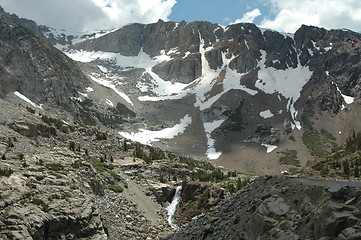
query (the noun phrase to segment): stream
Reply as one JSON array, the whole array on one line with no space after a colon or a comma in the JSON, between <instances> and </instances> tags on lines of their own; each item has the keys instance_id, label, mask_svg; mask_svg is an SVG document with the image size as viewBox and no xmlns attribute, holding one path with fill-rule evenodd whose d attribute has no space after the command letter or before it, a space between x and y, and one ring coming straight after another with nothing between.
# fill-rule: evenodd
<instances>
[{"instance_id":1,"label":"stream","mask_svg":"<svg viewBox=\"0 0 361 240\"><path fill-rule=\"evenodd\" d=\"M177 229L178 228L173 222L173 217L175 213L176 208L180 200L181 194L182 186L177 186L175 194L172 201L168 207L166 208L168 219L167 219L169 224L173 229Z\"/></svg>"}]
</instances>

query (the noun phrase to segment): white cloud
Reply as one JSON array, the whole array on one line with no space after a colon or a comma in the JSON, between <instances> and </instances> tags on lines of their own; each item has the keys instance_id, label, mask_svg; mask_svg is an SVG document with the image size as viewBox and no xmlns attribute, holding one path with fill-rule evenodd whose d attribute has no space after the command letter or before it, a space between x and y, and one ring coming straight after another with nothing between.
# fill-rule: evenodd
<instances>
[{"instance_id":1,"label":"white cloud","mask_svg":"<svg viewBox=\"0 0 361 240\"><path fill-rule=\"evenodd\" d=\"M359 0L296 0L270 0L272 7L276 14L275 18L269 19L265 19L261 22L260 26L264 28L269 28L284 32L294 32L303 24L324 27L328 29L339 28L348 28L352 30L360 32L361 30L361 1Z\"/></svg>"},{"instance_id":2,"label":"white cloud","mask_svg":"<svg viewBox=\"0 0 361 240\"><path fill-rule=\"evenodd\" d=\"M10 0L0 0L0 3L5 10L11 13L15 13L21 17L32 19L38 23L59 29L65 29L71 31L85 31L116 28L127 24L136 22L143 23L150 23L155 22L159 19L168 20L172 7L176 4L176 0L75 0L45 0Z\"/></svg>"},{"instance_id":3,"label":"white cloud","mask_svg":"<svg viewBox=\"0 0 361 240\"><path fill-rule=\"evenodd\" d=\"M261 11L257 8L253 10L245 13L242 17L243 18L238 19L233 23L231 24L244 23L253 23L256 17L257 17L261 15Z\"/></svg>"}]
</instances>

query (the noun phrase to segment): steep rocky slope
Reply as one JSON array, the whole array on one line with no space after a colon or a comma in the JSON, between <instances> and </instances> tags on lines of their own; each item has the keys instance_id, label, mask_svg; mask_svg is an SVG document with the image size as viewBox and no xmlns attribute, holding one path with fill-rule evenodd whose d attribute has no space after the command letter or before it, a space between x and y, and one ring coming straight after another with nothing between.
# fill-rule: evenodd
<instances>
[{"instance_id":1,"label":"steep rocky slope","mask_svg":"<svg viewBox=\"0 0 361 240\"><path fill-rule=\"evenodd\" d=\"M172 231L167 221L166 207L171 201L175 192L175 187L185 180L192 180L212 182L221 180L233 184L235 178L229 178L227 171L214 168L211 164L139 144L90 126L68 125L59 120L47 116L29 107L18 106L0 99L0 151L1 155L0 166L0 239L7 239L141 239L154 239ZM230 190L221 190L228 194ZM216 185L217 190L221 187Z\"/></svg>"},{"instance_id":2,"label":"steep rocky slope","mask_svg":"<svg viewBox=\"0 0 361 240\"><path fill-rule=\"evenodd\" d=\"M234 194L220 203L208 213L199 216L191 222L183 226L172 235L162 237L161 239L284 239L357 239L361 238L360 217L360 205L361 183L344 181L318 180L260 177L254 181L246 188Z\"/></svg>"}]
</instances>

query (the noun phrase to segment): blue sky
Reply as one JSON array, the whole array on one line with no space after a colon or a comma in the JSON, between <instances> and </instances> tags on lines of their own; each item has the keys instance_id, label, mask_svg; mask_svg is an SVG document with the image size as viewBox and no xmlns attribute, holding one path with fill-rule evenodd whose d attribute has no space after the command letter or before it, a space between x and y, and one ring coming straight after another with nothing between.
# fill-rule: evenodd
<instances>
[{"instance_id":1,"label":"blue sky","mask_svg":"<svg viewBox=\"0 0 361 240\"><path fill-rule=\"evenodd\" d=\"M293 33L303 24L323 27L327 29L340 28L347 28L361 33L361 0L355 0L238 0L60 0L0 0L1 6L7 11L35 21L39 24L45 25L59 29L64 29L74 32L109 29L123 26L134 22L145 23L153 23L161 19L165 21L189 21L203 20L224 25L241 22L253 22L260 27L273 29L279 31Z\"/></svg>"}]
</instances>

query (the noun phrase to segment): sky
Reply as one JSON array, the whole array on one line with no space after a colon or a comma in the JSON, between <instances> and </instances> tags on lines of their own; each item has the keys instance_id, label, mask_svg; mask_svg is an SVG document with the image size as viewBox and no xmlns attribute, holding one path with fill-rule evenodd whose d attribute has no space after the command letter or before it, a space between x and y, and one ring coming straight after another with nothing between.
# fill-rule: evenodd
<instances>
[{"instance_id":1,"label":"sky","mask_svg":"<svg viewBox=\"0 0 361 240\"><path fill-rule=\"evenodd\" d=\"M143 23L153 23L161 19L165 21L207 21L223 25L227 25L242 22L254 22L258 27L268 28L283 32L293 33L303 24L323 27L327 29L340 28L345 28L361 33L361 0L355 0L60 0L0 0L0 4L6 11L35 21L39 24L59 29L63 29L73 32L79 32L117 28L134 22Z\"/></svg>"}]
</instances>

